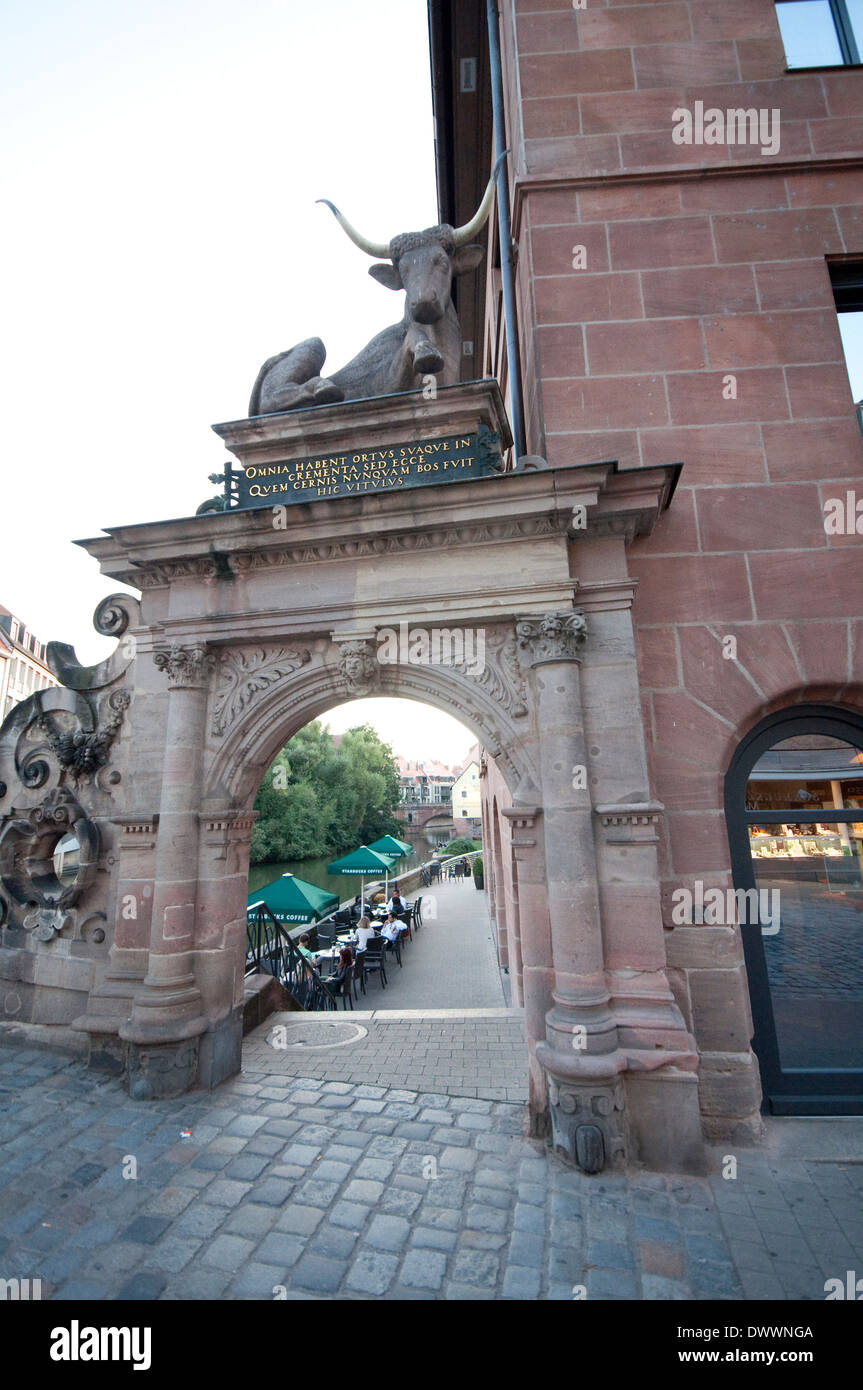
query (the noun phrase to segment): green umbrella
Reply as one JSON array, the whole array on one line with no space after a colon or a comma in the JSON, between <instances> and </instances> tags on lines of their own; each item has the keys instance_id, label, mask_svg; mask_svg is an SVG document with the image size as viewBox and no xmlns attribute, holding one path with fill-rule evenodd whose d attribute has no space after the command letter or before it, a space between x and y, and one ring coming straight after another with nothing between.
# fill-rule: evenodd
<instances>
[{"instance_id":1,"label":"green umbrella","mask_svg":"<svg viewBox=\"0 0 863 1390\"><path fill-rule=\"evenodd\" d=\"M305 924L316 922L339 908L339 896L287 873L247 896L247 913L262 900L279 922Z\"/></svg>"},{"instance_id":2,"label":"green umbrella","mask_svg":"<svg viewBox=\"0 0 863 1390\"><path fill-rule=\"evenodd\" d=\"M393 856L397 858L402 858L411 853L413 849L412 845L402 841L391 835L385 835L371 844L369 848L379 853ZM385 890L388 894L388 876L385 882Z\"/></svg>"},{"instance_id":3,"label":"green umbrella","mask_svg":"<svg viewBox=\"0 0 863 1390\"><path fill-rule=\"evenodd\" d=\"M330 863L327 868L328 874L361 876L361 903L364 903L364 882L367 875L378 875L382 867L386 877L389 868L398 856L391 854L382 854L367 846L363 845L356 850Z\"/></svg>"}]
</instances>

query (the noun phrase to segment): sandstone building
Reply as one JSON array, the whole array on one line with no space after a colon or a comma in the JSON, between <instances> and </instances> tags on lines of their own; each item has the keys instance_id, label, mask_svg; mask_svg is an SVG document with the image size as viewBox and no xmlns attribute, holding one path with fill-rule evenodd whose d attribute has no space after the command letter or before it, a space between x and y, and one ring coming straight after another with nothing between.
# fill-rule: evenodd
<instances>
[{"instance_id":1,"label":"sandstone building","mask_svg":"<svg viewBox=\"0 0 863 1390\"><path fill-rule=\"evenodd\" d=\"M490 264L460 286L459 314L477 353L464 375L494 374L523 400L525 450L556 468L612 460L621 471L682 463L673 500L651 535L626 541L626 559L574 541L575 601L588 613L618 611L621 659L632 640L638 667L638 725L621 728L613 712L615 681L594 675L587 651L581 669L594 843L585 850L585 871L599 878L604 955L613 997L639 992L639 972L653 969L639 946L650 913L661 914L668 980L697 1047L699 1104L708 1134L757 1134L762 1097L775 1112L846 1113L861 1107L863 996L860 945L863 726L863 599L861 561L863 445L836 314L863 310L863 83L859 7L754 1L500 0L501 145L510 146L507 187L514 247L514 314L506 315L499 234ZM458 0L432 0L430 8L441 220L458 223L487 175L494 143L486 6ZM524 951L518 827L506 781L489 758L483 789L488 870L501 951L523 996L543 960ZM781 892L782 920L735 926L719 912L698 911L698 893L731 887ZM635 836L655 840L656 900L628 868ZM711 112L721 143L696 142ZM465 59L477 61L476 89L464 83ZM773 121L779 142L752 137ZM690 115L692 143L675 140ZM847 521L829 526L831 507Z\"/></svg>"}]
</instances>

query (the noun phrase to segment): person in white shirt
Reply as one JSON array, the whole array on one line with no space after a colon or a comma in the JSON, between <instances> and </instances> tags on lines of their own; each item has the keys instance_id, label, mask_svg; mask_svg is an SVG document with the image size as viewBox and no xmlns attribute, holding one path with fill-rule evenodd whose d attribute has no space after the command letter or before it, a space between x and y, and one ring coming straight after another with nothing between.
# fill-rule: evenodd
<instances>
[{"instance_id":1,"label":"person in white shirt","mask_svg":"<svg viewBox=\"0 0 863 1390\"><path fill-rule=\"evenodd\" d=\"M367 916L362 916L359 921L356 930L356 950L359 952L366 950L368 940L375 936L375 930Z\"/></svg>"},{"instance_id":2,"label":"person in white shirt","mask_svg":"<svg viewBox=\"0 0 863 1390\"><path fill-rule=\"evenodd\" d=\"M393 913L390 913L381 929L381 935L385 937L390 944L395 944L401 934L407 931L406 925L395 917Z\"/></svg>"}]
</instances>

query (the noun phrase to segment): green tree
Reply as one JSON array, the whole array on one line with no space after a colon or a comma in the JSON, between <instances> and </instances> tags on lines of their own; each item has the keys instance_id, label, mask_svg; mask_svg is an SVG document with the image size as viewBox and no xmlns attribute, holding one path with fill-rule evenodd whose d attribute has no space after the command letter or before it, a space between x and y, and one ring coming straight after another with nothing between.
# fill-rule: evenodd
<instances>
[{"instance_id":1,"label":"green tree","mask_svg":"<svg viewBox=\"0 0 863 1390\"><path fill-rule=\"evenodd\" d=\"M399 779L391 750L368 724L346 731L338 746L318 720L301 730L278 754L263 778L255 804L259 816L251 834L251 863L262 863L340 853L389 833L397 833L400 825L393 814L399 800Z\"/></svg>"}]
</instances>

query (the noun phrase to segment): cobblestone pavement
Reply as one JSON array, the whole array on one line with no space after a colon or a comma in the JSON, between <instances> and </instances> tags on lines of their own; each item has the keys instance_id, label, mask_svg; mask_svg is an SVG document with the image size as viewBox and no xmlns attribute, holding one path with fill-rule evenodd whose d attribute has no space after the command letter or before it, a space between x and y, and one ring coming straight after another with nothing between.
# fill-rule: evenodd
<instances>
[{"instance_id":1,"label":"cobblestone pavement","mask_svg":"<svg viewBox=\"0 0 863 1390\"><path fill-rule=\"evenodd\" d=\"M587 1178L523 1135L524 1106L505 1102L252 1072L209 1093L196 1092L172 1102L133 1104L116 1081L85 1072L75 1057L37 1049L8 1035L0 1051L0 1278L40 1278L44 1299L271 1299L278 1288L290 1299L571 1299L583 1289L588 1299L824 1299L824 1280L863 1268L863 1163L833 1146L831 1161L811 1162L779 1157L772 1151L740 1151L736 1181L673 1177L637 1172ZM131 1156L137 1164L136 1180L122 1176Z\"/></svg>"},{"instance_id":2,"label":"cobblestone pavement","mask_svg":"<svg viewBox=\"0 0 863 1390\"><path fill-rule=\"evenodd\" d=\"M277 1073L283 1077L305 1077L321 1080L350 1082L492 1100L527 1101L527 1055L523 1011L500 1009L465 1011L355 1012L275 1014L244 1040L243 1067L250 1080L259 1080L259 1073Z\"/></svg>"}]
</instances>

